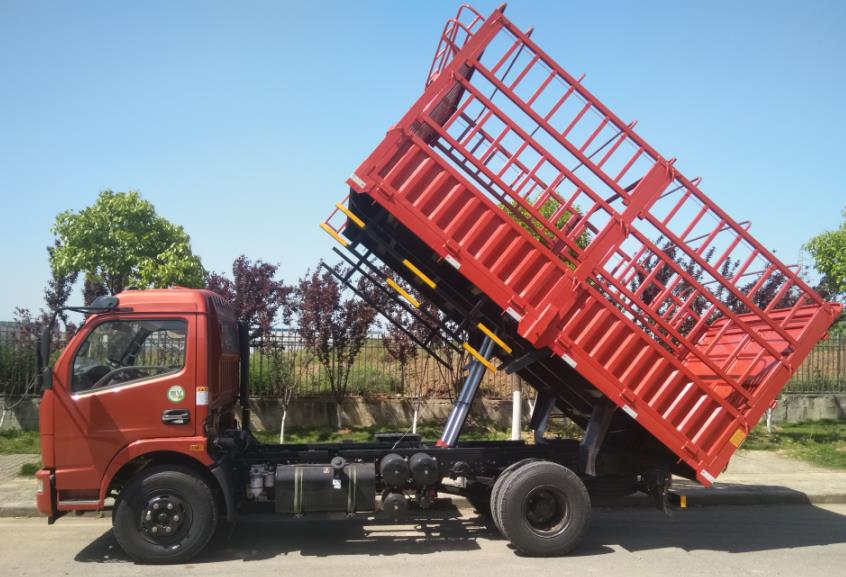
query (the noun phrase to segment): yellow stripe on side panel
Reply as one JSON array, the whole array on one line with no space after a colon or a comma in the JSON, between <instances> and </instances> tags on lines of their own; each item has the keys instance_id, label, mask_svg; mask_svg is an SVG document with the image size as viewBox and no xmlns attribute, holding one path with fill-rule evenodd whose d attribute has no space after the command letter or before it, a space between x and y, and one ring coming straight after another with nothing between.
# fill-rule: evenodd
<instances>
[{"instance_id":1,"label":"yellow stripe on side panel","mask_svg":"<svg viewBox=\"0 0 846 577\"><path fill-rule=\"evenodd\" d=\"M436 283L421 271L412 263L408 259L404 259L402 262L404 266L405 266L414 273L417 277L431 288L433 289L436 288Z\"/></svg>"},{"instance_id":2,"label":"yellow stripe on side panel","mask_svg":"<svg viewBox=\"0 0 846 577\"><path fill-rule=\"evenodd\" d=\"M320 227L331 236L338 242L345 247L349 244L347 240L342 237L326 223L321 223Z\"/></svg>"},{"instance_id":3,"label":"yellow stripe on side panel","mask_svg":"<svg viewBox=\"0 0 846 577\"><path fill-rule=\"evenodd\" d=\"M479 352L466 342L464 342L462 346L466 351L478 361L484 365L487 369L493 372L497 372L497 368L488 360L483 357Z\"/></svg>"},{"instance_id":4,"label":"yellow stripe on side panel","mask_svg":"<svg viewBox=\"0 0 846 577\"><path fill-rule=\"evenodd\" d=\"M362 220L341 203L336 203L336 207L342 212L353 222L360 228L364 228L366 223Z\"/></svg>"},{"instance_id":5,"label":"yellow stripe on side panel","mask_svg":"<svg viewBox=\"0 0 846 577\"><path fill-rule=\"evenodd\" d=\"M421 303L411 295L400 286L391 278L387 278L386 281L388 285L404 298L413 306L418 309Z\"/></svg>"},{"instance_id":6,"label":"yellow stripe on side panel","mask_svg":"<svg viewBox=\"0 0 846 577\"><path fill-rule=\"evenodd\" d=\"M508 354L512 354L512 348L510 347L490 330L490 329L480 322L476 325L483 333L493 341Z\"/></svg>"}]
</instances>

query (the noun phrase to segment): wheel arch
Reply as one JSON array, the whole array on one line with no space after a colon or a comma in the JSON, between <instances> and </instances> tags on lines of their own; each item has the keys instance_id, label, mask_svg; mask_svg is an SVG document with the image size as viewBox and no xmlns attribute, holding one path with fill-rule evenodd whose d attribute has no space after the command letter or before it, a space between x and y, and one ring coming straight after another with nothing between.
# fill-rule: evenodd
<instances>
[{"instance_id":1,"label":"wheel arch","mask_svg":"<svg viewBox=\"0 0 846 577\"><path fill-rule=\"evenodd\" d=\"M205 451L196 451L196 442L182 447L181 443L164 446L160 443L146 445L132 444L123 449L112 461L103 477L100 489L99 499L101 507L106 498L114 493L119 493L120 489L128 480L149 467L160 465L179 467L188 469L206 482L214 494L220 510L228 521L233 521L235 512L231 475L219 464L215 463ZM205 448L205 438L201 447Z\"/></svg>"}]
</instances>

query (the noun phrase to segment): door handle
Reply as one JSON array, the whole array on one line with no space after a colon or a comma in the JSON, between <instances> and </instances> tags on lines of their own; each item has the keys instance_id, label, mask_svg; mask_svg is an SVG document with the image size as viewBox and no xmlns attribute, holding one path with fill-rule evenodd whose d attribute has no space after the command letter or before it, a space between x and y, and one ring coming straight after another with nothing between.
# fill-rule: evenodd
<instances>
[{"instance_id":1,"label":"door handle","mask_svg":"<svg viewBox=\"0 0 846 577\"><path fill-rule=\"evenodd\" d=\"M190 413L188 409L169 409L162 412L161 419L164 424L175 425L182 425L190 423Z\"/></svg>"}]
</instances>

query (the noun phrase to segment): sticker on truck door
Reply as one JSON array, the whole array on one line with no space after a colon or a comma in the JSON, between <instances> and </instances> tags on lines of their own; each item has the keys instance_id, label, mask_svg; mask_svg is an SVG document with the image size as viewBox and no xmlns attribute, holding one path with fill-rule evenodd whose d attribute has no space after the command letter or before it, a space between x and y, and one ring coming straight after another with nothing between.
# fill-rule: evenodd
<instances>
[{"instance_id":1,"label":"sticker on truck door","mask_svg":"<svg viewBox=\"0 0 846 577\"><path fill-rule=\"evenodd\" d=\"M168 389L167 393L167 397L170 402L174 403L178 403L184 400L185 396L185 391L183 387L179 385L173 385Z\"/></svg>"},{"instance_id":2,"label":"sticker on truck door","mask_svg":"<svg viewBox=\"0 0 846 577\"><path fill-rule=\"evenodd\" d=\"M208 387L201 387L196 388L196 406L203 406L208 405L209 401L209 392Z\"/></svg>"}]
</instances>

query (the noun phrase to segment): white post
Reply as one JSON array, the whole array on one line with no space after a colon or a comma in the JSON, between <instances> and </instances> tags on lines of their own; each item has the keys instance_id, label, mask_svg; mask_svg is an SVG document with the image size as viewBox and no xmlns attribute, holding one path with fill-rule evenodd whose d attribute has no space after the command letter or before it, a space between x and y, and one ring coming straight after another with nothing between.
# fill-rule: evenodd
<instances>
[{"instance_id":1,"label":"white post","mask_svg":"<svg viewBox=\"0 0 846 577\"><path fill-rule=\"evenodd\" d=\"M522 427L522 405L521 382L520 377L515 373L511 375L512 393L512 417L511 440L520 440Z\"/></svg>"}]
</instances>

